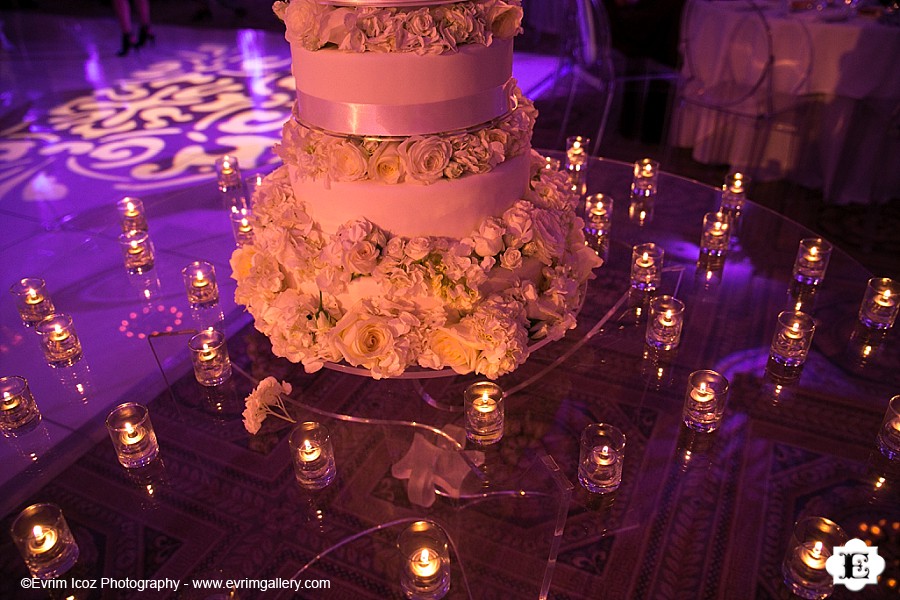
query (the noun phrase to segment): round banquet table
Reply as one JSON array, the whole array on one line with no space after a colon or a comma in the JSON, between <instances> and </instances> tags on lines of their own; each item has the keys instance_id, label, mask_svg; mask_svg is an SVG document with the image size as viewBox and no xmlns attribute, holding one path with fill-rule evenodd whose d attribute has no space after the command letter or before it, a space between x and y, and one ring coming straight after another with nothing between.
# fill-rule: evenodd
<instances>
[{"instance_id":1,"label":"round banquet table","mask_svg":"<svg viewBox=\"0 0 900 600\"><path fill-rule=\"evenodd\" d=\"M631 165L591 158L587 191L611 194L616 200L607 260L590 283L577 328L534 353L522 367L497 381L507 393L503 441L484 450L484 466L444 469L457 453L424 425L451 432L462 426L461 397L472 376L380 381L327 369L311 374L271 354L267 340L253 329L246 315L226 303L223 313L235 375L219 389L198 386L186 355L185 324L137 338L113 327L105 342L86 330L85 349L92 371L53 372L32 355L15 366L36 385L37 398L69 398L74 380L95 391L63 402L58 409L90 413L70 435L58 436L55 411L44 406L42 430L3 441L4 477L0 492L4 531L21 508L38 501L60 505L81 550L70 576L83 580L178 580L180 591L146 591L140 597L204 598L196 579L234 579L239 598L401 598L398 534L417 518L437 521L451 539L451 598L789 598L780 567L795 520L807 514L827 517L877 548L888 564L879 586L866 588L866 598L896 597L900 568L900 468L880 454L874 442L889 398L900 392L897 330L879 338L856 325L856 313L870 273L837 248L817 293L799 298L818 322L811 353L798 381L780 384L766 374L766 362L778 312L795 303L788 286L798 241L811 232L749 201L721 272L697 264L701 217L718 205L716 189L664 172L657 197L640 222L630 220ZM321 492L304 492L296 485L288 451L289 424L270 417L257 435L249 435L242 425L243 399L257 382L270 375L293 384L289 410L298 419L325 422L332 434L339 476ZM682 342L675 351L656 352L644 344L646 299L628 293L631 246L649 240L665 247L662 292L675 295L687 305ZM213 224L222 211L213 185L144 199L149 213L172 216L168 224L158 222L162 303L188 313L180 281L166 266L184 251L185 235L165 234L188 211L200 211ZM614 494L591 495L577 483L578 439L590 422L612 423L627 435L622 484ZM161 449L159 460L141 470L120 468L102 422L107 411L125 398L148 404ZM729 378L731 389L722 427L711 435L689 431L680 419L687 378L696 369L714 369ZM97 323L147 306L122 272L110 270L81 282ZM47 593L20 588L27 571L8 535L0 541L0 598L41 598ZM428 508L412 501L409 487L432 479L448 480ZM196 241L224 262L232 243L225 229ZM67 590L61 597L134 597L134 590L112 589L107 581L105 590ZM113 211L85 216L99 237L116 224ZM6 313L2 341L30 335ZM291 578L329 587L292 592L277 581ZM110 392L106 380L122 370L142 374ZM126 289L97 307L107 290ZM839 586L834 598L858 597ZM21 342L10 355L31 351Z\"/></svg>"},{"instance_id":2,"label":"round banquet table","mask_svg":"<svg viewBox=\"0 0 900 600\"><path fill-rule=\"evenodd\" d=\"M794 98L801 109L778 116L762 155L760 176L767 179L788 178L823 191L826 199L839 203L885 201L900 192L900 175L884 166L900 162L900 145L890 132L896 121L900 107L900 63L893 58L900 54L900 28L880 23L873 15L860 15L836 21L832 13L811 10L787 13L784 2L758 2L772 37L772 89L775 95ZM695 65L710 86L740 75L741 66L730 61L726 49L735 44L749 44L742 57L747 64L764 65L767 49L761 42L751 44L740 34L752 26L752 15L744 2L724 1L694 1L689 15ZM741 164L749 154L754 123L721 117L710 111L689 107L679 109L678 146L693 148L693 158L707 164Z\"/></svg>"}]
</instances>

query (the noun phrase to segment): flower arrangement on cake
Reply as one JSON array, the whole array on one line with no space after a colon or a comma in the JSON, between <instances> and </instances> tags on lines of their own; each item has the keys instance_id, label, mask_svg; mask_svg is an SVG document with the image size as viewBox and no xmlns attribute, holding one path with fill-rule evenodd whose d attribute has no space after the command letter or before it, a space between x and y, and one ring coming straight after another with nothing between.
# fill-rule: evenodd
<instances>
[{"instance_id":1,"label":"flower arrangement on cake","mask_svg":"<svg viewBox=\"0 0 900 600\"><path fill-rule=\"evenodd\" d=\"M266 177L255 198L253 214L254 243L236 249L230 261L237 284L236 301L245 305L255 319L255 326L272 340L274 354L302 364L312 373L328 362L341 362L367 369L374 378L399 376L412 364L431 369L451 368L459 374L475 372L493 379L513 370L527 359L530 340L559 337L574 326L584 284L601 261L584 242L582 219L575 214L575 205L566 174L545 169L543 157L533 151L529 191L500 217L489 217L467 238L415 237L411 239L390 235L365 219L350 220L329 236L309 215L303 200L295 197L285 165Z\"/></svg>"}]
</instances>

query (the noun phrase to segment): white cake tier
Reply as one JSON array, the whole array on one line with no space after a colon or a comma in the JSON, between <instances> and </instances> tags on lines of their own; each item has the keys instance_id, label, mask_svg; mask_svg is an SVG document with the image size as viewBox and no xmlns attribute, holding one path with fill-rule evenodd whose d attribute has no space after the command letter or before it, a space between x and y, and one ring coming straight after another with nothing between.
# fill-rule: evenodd
<instances>
[{"instance_id":1,"label":"white cake tier","mask_svg":"<svg viewBox=\"0 0 900 600\"><path fill-rule=\"evenodd\" d=\"M458 52L442 54L351 52L329 49L310 51L295 43L291 43L292 71L297 85L298 117L303 123L335 133L375 136L408 136L453 131L483 124L504 114L511 108L512 40L495 39L490 46L474 44L460 47Z\"/></svg>"},{"instance_id":2,"label":"white cake tier","mask_svg":"<svg viewBox=\"0 0 900 600\"><path fill-rule=\"evenodd\" d=\"M306 202L312 218L318 222L325 233L334 233L341 224L358 217L364 217L389 233L406 237L429 236L442 236L458 239L471 234L487 216L499 216L524 195L528 187L531 157L526 153L507 160L487 173L467 176L451 180L440 180L430 185L409 184L391 185L373 181L331 182L328 188L322 180L301 179L297 176L296 167L289 167L292 188L296 197Z\"/></svg>"}]
</instances>

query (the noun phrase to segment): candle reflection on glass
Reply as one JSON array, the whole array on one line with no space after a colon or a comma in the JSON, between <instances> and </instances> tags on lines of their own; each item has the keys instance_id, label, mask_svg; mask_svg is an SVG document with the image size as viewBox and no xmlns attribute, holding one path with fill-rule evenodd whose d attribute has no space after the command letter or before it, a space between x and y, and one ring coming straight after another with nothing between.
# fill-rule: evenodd
<instances>
[{"instance_id":1,"label":"candle reflection on glass","mask_svg":"<svg viewBox=\"0 0 900 600\"><path fill-rule=\"evenodd\" d=\"M900 298L898 294L900 290L891 278L871 278L868 282L866 291L859 310L859 319L862 324L872 329L888 329L893 326L900 310Z\"/></svg>"},{"instance_id":2,"label":"candle reflection on glass","mask_svg":"<svg viewBox=\"0 0 900 600\"><path fill-rule=\"evenodd\" d=\"M648 345L665 350L670 350L679 346L683 324L685 303L669 295L661 295L650 300L650 308L645 338Z\"/></svg>"},{"instance_id":3,"label":"candle reflection on glass","mask_svg":"<svg viewBox=\"0 0 900 600\"><path fill-rule=\"evenodd\" d=\"M147 231L130 231L119 235L119 242L122 252L126 271L130 274L142 274L153 269L155 260L154 248Z\"/></svg>"},{"instance_id":4,"label":"candle reflection on glass","mask_svg":"<svg viewBox=\"0 0 900 600\"><path fill-rule=\"evenodd\" d=\"M253 204L255 200L254 197L257 191L263 184L265 177L261 174L256 174L248 177L244 180L244 185L246 193L246 198L248 201L248 206L252 211Z\"/></svg>"},{"instance_id":5,"label":"candle reflection on glass","mask_svg":"<svg viewBox=\"0 0 900 600\"><path fill-rule=\"evenodd\" d=\"M806 517L797 522L791 535L782 565L782 572L785 584L795 594L808 600L828 598L834 588L834 578L826 569L826 561L831 555L834 547L843 545L847 540L847 536L837 524L823 517Z\"/></svg>"},{"instance_id":6,"label":"candle reflection on glass","mask_svg":"<svg viewBox=\"0 0 900 600\"><path fill-rule=\"evenodd\" d=\"M584 165L587 161L588 157L588 147L590 144L590 139L583 136L571 136L566 139L567 148L566 152L567 160L567 167Z\"/></svg>"},{"instance_id":7,"label":"candle reflection on glass","mask_svg":"<svg viewBox=\"0 0 900 600\"><path fill-rule=\"evenodd\" d=\"M68 571L78 561L79 549L59 507L52 504L35 504L24 509L15 519L10 529L11 535L32 577L44 580L56 578Z\"/></svg>"},{"instance_id":8,"label":"candle reflection on glass","mask_svg":"<svg viewBox=\"0 0 900 600\"><path fill-rule=\"evenodd\" d=\"M77 363L82 357L82 347L74 327L72 317L65 314L54 314L47 317L37 324L36 330L40 335L41 346L46 360L51 367L64 367Z\"/></svg>"},{"instance_id":9,"label":"candle reflection on glass","mask_svg":"<svg viewBox=\"0 0 900 600\"><path fill-rule=\"evenodd\" d=\"M602 423L592 423L585 427L582 433L580 444L580 454L578 470L578 479L582 486L590 492L604 494L616 491L621 483L624 458L625 436L619 429L611 425Z\"/></svg>"},{"instance_id":10,"label":"candle reflection on glass","mask_svg":"<svg viewBox=\"0 0 900 600\"><path fill-rule=\"evenodd\" d=\"M211 306L217 303L219 298L215 269L211 263L204 261L196 261L189 264L182 269L182 275L189 303L193 307L202 307Z\"/></svg>"},{"instance_id":11,"label":"candle reflection on glass","mask_svg":"<svg viewBox=\"0 0 900 600\"><path fill-rule=\"evenodd\" d=\"M707 432L715 431L720 425L728 395L728 380L723 376L715 371L709 370L699 370L690 374L688 381L683 410L683 421L687 427L696 431Z\"/></svg>"},{"instance_id":12,"label":"candle reflection on glass","mask_svg":"<svg viewBox=\"0 0 900 600\"><path fill-rule=\"evenodd\" d=\"M140 404L132 402L119 405L108 414L106 425L119 461L125 468L134 468L146 466L157 457L159 450L158 442L150 418L148 409Z\"/></svg>"},{"instance_id":13,"label":"candle reflection on glass","mask_svg":"<svg viewBox=\"0 0 900 600\"><path fill-rule=\"evenodd\" d=\"M301 487L311 490L319 490L329 485L337 476L334 452L328 429L323 425L312 421L301 423L290 433L289 442L296 480Z\"/></svg>"},{"instance_id":14,"label":"candle reflection on glass","mask_svg":"<svg viewBox=\"0 0 900 600\"><path fill-rule=\"evenodd\" d=\"M214 386L222 384L231 377L232 369L225 338L221 332L213 329L208 329L195 334L189 341L189 346L191 353L195 377L200 384L206 386Z\"/></svg>"},{"instance_id":15,"label":"candle reflection on glass","mask_svg":"<svg viewBox=\"0 0 900 600\"><path fill-rule=\"evenodd\" d=\"M0 432L8 436L13 436L20 432L30 431L40 423L41 415L25 378L18 376L2 376L0 380Z\"/></svg>"},{"instance_id":16,"label":"candle reflection on glass","mask_svg":"<svg viewBox=\"0 0 900 600\"><path fill-rule=\"evenodd\" d=\"M805 284L818 285L824 278L832 250L832 245L828 242L821 238L804 238L800 242L793 269L793 276L795 280Z\"/></svg>"},{"instance_id":17,"label":"candle reflection on glass","mask_svg":"<svg viewBox=\"0 0 900 600\"><path fill-rule=\"evenodd\" d=\"M481 445L487 445L499 442L503 436L504 428L504 392L498 385L488 381L482 381L471 384L464 392L464 404L466 416L466 435L468 440Z\"/></svg>"},{"instance_id":18,"label":"candle reflection on glass","mask_svg":"<svg viewBox=\"0 0 900 600\"><path fill-rule=\"evenodd\" d=\"M27 327L33 326L54 312L54 305L48 293L43 279L30 277L21 279L10 287L10 292L16 299L16 305L20 318Z\"/></svg>"},{"instance_id":19,"label":"candle reflection on glass","mask_svg":"<svg viewBox=\"0 0 900 600\"><path fill-rule=\"evenodd\" d=\"M900 459L900 395L896 395L890 399L881 427L877 436L877 442L879 449L883 455L892 460Z\"/></svg>"},{"instance_id":20,"label":"candle reflection on glass","mask_svg":"<svg viewBox=\"0 0 900 600\"><path fill-rule=\"evenodd\" d=\"M633 246L631 273L631 286L641 291L653 291L660 285L662 272L664 253L663 248L653 243L646 243Z\"/></svg>"},{"instance_id":21,"label":"candle reflection on glass","mask_svg":"<svg viewBox=\"0 0 900 600\"><path fill-rule=\"evenodd\" d=\"M443 530L433 521L417 521L405 529L398 538L399 557L401 561L401 589L406 597L419 600L440 600L450 591L450 564L449 541Z\"/></svg>"},{"instance_id":22,"label":"candle reflection on glass","mask_svg":"<svg viewBox=\"0 0 900 600\"><path fill-rule=\"evenodd\" d=\"M121 222L121 227L123 232L136 231L148 231L148 225L142 201L138 198L134 197L125 197L117 202L117 209L119 213Z\"/></svg>"}]
</instances>

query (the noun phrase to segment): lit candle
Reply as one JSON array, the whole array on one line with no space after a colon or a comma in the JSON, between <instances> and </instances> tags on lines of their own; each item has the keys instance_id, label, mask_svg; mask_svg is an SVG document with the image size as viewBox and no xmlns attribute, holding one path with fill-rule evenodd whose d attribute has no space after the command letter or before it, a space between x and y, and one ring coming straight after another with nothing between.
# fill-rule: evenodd
<instances>
[{"instance_id":1,"label":"lit candle","mask_svg":"<svg viewBox=\"0 0 900 600\"><path fill-rule=\"evenodd\" d=\"M132 255L139 255L144 252L144 247L138 243L140 242L133 240L129 243L128 253Z\"/></svg>"},{"instance_id":2,"label":"lit candle","mask_svg":"<svg viewBox=\"0 0 900 600\"><path fill-rule=\"evenodd\" d=\"M36 524L33 528L33 538L29 539L28 547L30 551L37 555L45 554L51 551L57 545L58 538L57 532L52 528L46 527Z\"/></svg>"},{"instance_id":3,"label":"lit candle","mask_svg":"<svg viewBox=\"0 0 900 600\"><path fill-rule=\"evenodd\" d=\"M666 310L658 319L661 326L667 327L672 327L675 323L673 312L671 310Z\"/></svg>"},{"instance_id":4,"label":"lit candle","mask_svg":"<svg viewBox=\"0 0 900 600\"><path fill-rule=\"evenodd\" d=\"M821 570L825 569L827 559L829 555L821 541L817 541L813 543L806 542L800 545L797 550L799 558L804 565L816 570Z\"/></svg>"},{"instance_id":5,"label":"lit candle","mask_svg":"<svg viewBox=\"0 0 900 600\"><path fill-rule=\"evenodd\" d=\"M124 427L125 431L122 436L122 442L127 445L134 445L139 443L144 437L144 432L142 428L136 428L129 422L125 422Z\"/></svg>"},{"instance_id":6,"label":"lit candle","mask_svg":"<svg viewBox=\"0 0 900 600\"><path fill-rule=\"evenodd\" d=\"M709 402L715 399L715 393L707 386L706 382L700 382L699 386L693 388L690 395L693 400L703 403Z\"/></svg>"},{"instance_id":7,"label":"lit candle","mask_svg":"<svg viewBox=\"0 0 900 600\"><path fill-rule=\"evenodd\" d=\"M133 201L129 200L125 204L124 216L129 217L134 217L139 214Z\"/></svg>"},{"instance_id":8,"label":"lit candle","mask_svg":"<svg viewBox=\"0 0 900 600\"><path fill-rule=\"evenodd\" d=\"M649 254L648 252L643 252L640 258L637 259L636 263L638 267L644 268L648 268L653 266L654 262L653 258Z\"/></svg>"},{"instance_id":9,"label":"lit candle","mask_svg":"<svg viewBox=\"0 0 900 600\"><path fill-rule=\"evenodd\" d=\"M205 287L209 284L208 280L204 278L204 275L202 271L198 270L196 273L192 283L193 287L200 289Z\"/></svg>"},{"instance_id":10,"label":"lit candle","mask_svg":"<svg viewBox=\"0 0 900 600\"><path fill-rule=\"evenodd\" d=\"M239 230L243 233L248 233L252 231L252 227L249 223L248 219L244 216L240 221Z\"/></svg>"},{"instance_id":11,"label":"lit candle","mask_svg":"<svg viewBox=\"0 0 900 600\"><path fill-rule=\"evenodd\" d=\"M217 355L215 348L210 348L207 343L203 343L202 348L199 354L199 360L204 361L210 361L215 359Z\"/></svg>"},{"instance_id":12,"label":"lit candle","mask_svg":"<svg viewBox=\"0 0 900 600\"><path fill-rule=\"evenodd\" d=\"M785 329L784 333L787 338L794 340L801 339L803 334L800 330L801 324L795 321L791 325L790 327Z\"/></svg>"},{"instance_id":13,"label":"lit candle","mask_svg":"<svg viewBox=\"0 0 900 600\"><path fill-rule=\"evenodd\" d=\"M876 296L874 300L877 305L884 308L888 308L893 307L895 303L895 299L891 295L891 289L885 289L882 293Z\"/></svg>"},{"instance_id":14,"label":"lit candle","mask_svg":"<svg viewBox=\"0 0 900 600\"><path fill-rule=\"evenodd\" d=\"M224 335L220 332L213 329L207 329L193 336L189 341L193 365L196 379L202 385L211 387L220 385L231 377L232 370Z\"/></svg>"},{"instance_id":15,"label":"lit candle","mask_svg":"<svg viewBox=\"0 0 900 600\"><path fill-rule=\"evenodd\" d=\"M298 454L301 461L308 463L315 461L321 456L321 449L318 445L313 443L308 440L304 440L299 449Z\"/></svg>"},{"instance_id":16,"label":"lit candle","mask_svg":"<svg viewBox=\"0 0 900 600\"><path fill-rule=\"evenodd\" d=\"M18 407L21 402L21 398L17 395L13 395L8 392L4 392L3 395L2 404L0 404L0 409L5 410L12 410Z\"/></svg>"},{"instance_id":17,"label":"lit candle","mask_svg":"<svg viewBox=\"0 0 900 600\"><path fill-rule=\"evenodd\" d=\"M464 404L466 416L466 435L468 440L478 444L484 445L497 443L502 439L504 426L503 390L496 384L486 381L472 383L464 392Z\"/></svg>"},{"instance_id":18,"label":"lit candle","mask_svg":"<svg viewBox=\"0 0 900 600\"><path fill-rule=\"evenodd\" d=\"M425 579L430 578L437 574L441 565L441 559L438 554L428 548L422 548L410 558L410 567L414 575Z\"/></svg>"},{"instance_id":19,"label":"lit candle","mask_svg":"<svg viewBox=\"0 0 900 600\"><path fill-rule=\"evenodd\" d=\"M29 288L26 295L24 300L26 304L33 305L39 304L44 301L44 297L36 290L33 288Z\"/></svg>"},{"instance_id":20,"label":"lit candle","mask_svg":"<svg viewBox=\"0 0 900 600\"><path fill-rule=\"evenodd\" d=\"M487 415L494 412L496 409L496 402L488 396L486 391L482 396L473 402L474 409L483 415Z\"/></svg>"},{"instance_id":21,"label":"lit candle","mask_svg":"<svg viewBox=\"0 0 900 600\"><path fill-rule=\"evenodd\" d=\"M592 459L595 464L599 466L608 466L614 464L616 458L614 454L607 445L604 445L599 447L595 447L592 452Z\"/></svg>"}]
</instances>

